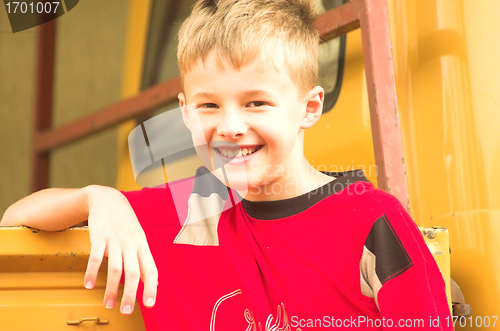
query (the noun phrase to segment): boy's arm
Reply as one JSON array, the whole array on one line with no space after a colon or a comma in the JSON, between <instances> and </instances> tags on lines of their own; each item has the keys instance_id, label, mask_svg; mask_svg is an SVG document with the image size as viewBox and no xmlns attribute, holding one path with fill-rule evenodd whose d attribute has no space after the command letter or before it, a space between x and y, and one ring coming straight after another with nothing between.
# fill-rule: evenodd
<instances>
[{"instance_id":1,"label":"boy's arm","mask_svg":"<svg viewBox=\"0 0 500 331\"><path fill-rule=\"evenodd\" d=\"M415 223L396 198L383 193L377 200L380 205L384 207L384 214L373 223L371 230L367 237L361 262L362 278L367 282L374 293L366 292L369 296L374 295L382 318L388 321L383 329L402 328L410 329L417 328L423 330L453 330L451 317L445 291L445 283L437 265L426 244L420 231Z\"/></svg>"},{"instance_id":2,"label":"boy's arm","mask_svg":"<svg viewBox=\"0 0 500 331\"><path fill-rule=\"evenodd\" d=\"M55 188L45 189L34 193L18 201L9 207L5 212L0 222L1 226L17 226L24 225L43 230L52 231L62 230L84 221L88 219L88 195L90 186L80 189L75 189Z\"/></svg>"},{"instance_id":3,"label":"boy's arm","mask_svg":"<svg viewBox=\"0 0 500 331\"><path fill-rule=\"evenodd\" d=\"M90 289L95 285L98 271L104 255L108 257L108 273L104 304L108 308L112 308L116 305L118 289L123 269L125 269L125 284L121 307L121 313L130 314L134 307L139 278L143 278L144 286L144 305L148 307L153 306L156 299L156 292L158 275L157 270L143 231L131 206L121 192L109 187L93 185L80 189L48 189L37 192L17 202L7 209L0 223L4 226L11 226L24 225L50 231L61 230L88 219L91 244L91 250L84 282L85 286Z\"/></svg>"},{"instance_id":4,"label":"boy's arm","mask_svg":"<svg viewBox=\"0 0 500 331\"><path fill-rule=\"evenodd\" d=\"M400 246L407 251L410 264L407 269L397 272L384 274L385 280L378 293L378 305L382 316L393 321L395 325L387 325L388 329L397 328L428 330L453 330L453 322L446 296L444 280L436 263L425 243L419 229L411 229L405 234L400 228L395 234L401 239ZM413 234L413 238L406 236L409 231ZM393 260L392 265L399 263Z\"/></svg>"}]
</instances>

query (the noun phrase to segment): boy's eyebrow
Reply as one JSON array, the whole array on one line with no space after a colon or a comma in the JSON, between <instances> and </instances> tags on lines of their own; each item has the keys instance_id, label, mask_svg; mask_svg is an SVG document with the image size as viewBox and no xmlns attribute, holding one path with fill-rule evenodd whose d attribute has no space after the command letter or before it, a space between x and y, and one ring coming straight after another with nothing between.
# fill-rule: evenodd
<instances>
[{"instance_id":1,"label":"boy's eyebrow","mask_svg":"<svg viewBox=\"0 0 500 331\"><path fill-rule=\"evenodd\" d=\"M245 91L241 93L245 96L250 97L262 96L265 97L272 97L273 95L274 94L267 92L269 91L261 90L248 90L250 91ZM194 95L193 98L197 98L198 97L203 98L203 97L207 98L214 97L214 94L207 92L199 92Z\"/></svg>"},{"instance_id":2,"label":"boy's eyebrow","mask_svg":"<svg viewBox=\"0 0 500 331\"><path fill-rule=\"evenodd\" d=\"M245 91L243 94L250 97L261 96L269 97L273 96L273 94L268 92L269 91L261 90L251 90L249 91Z\"/></svg>"},{"instance_id":3,"label":"boy's eyebrow","mask_svg":"<svg viewBox=\"0 0 500 331\"><path fill-rule=\"evenodd\" d=\"M204 92L199 92L201 93L197 93L192 97L194 98L199 97L204 98L202 97L208 98L213 97L213 94L212 93Z\"/></svg>"}]
</instances>

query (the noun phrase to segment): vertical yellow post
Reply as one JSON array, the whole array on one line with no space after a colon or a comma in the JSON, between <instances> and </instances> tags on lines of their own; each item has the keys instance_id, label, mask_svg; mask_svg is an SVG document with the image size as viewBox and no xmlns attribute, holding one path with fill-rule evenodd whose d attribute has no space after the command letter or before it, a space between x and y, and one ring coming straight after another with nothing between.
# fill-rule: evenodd
<instances>
[{"instance_id":1,"label":"vertical yellow post","mask_svg":"<svg viewBox=\"0 0 500 331\"><path fill-rule=\"evenodd\" d=\"M149 24L148 26L151 4L151 0L131 0L130 5L124 63L123 76L122 98L128 98L140 92L140 87L142 75L146 44ZM116 187L121 190L132 190L141 188L135 182L131 166L128 148L128 136L130 132L135 126L135 121L131 120L119 126L118 137L118 171Z\"/></svg>"}]
</instances>

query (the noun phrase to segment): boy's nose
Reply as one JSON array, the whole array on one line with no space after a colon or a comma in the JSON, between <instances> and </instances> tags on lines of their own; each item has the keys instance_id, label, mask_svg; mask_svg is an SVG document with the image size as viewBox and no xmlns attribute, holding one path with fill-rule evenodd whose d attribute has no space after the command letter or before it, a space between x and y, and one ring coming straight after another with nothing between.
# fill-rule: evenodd
<instances>
[{"instance_id":1,"label":"boy's nose","mask_svg":"<svg viewBox=\"0 0 500 331\"><path fill-rule=\"evenodd\" d=\"M247 131L248 127L241 119L237 114L230 114L226 113L223 118L219 124L217 128L217 133L222 136L228 139L234 139L243 136Z\"/></svg>"}]
</instances>

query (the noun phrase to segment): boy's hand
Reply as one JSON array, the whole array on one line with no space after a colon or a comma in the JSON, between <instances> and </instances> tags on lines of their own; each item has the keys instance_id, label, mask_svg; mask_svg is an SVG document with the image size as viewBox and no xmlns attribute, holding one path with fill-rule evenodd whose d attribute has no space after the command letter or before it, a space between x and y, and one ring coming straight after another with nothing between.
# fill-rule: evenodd
<instances>
[{"instance_id":1,"label":"boy's hand","mask_svg":"<svg viewBox=\"0 0 500 331\"><path fill-rule=\"evenodd\" d=\"M139 279L142 278L144 285L144 305L151 308L156 300L158 280L158 272L147 242L146 237L128 200L117 190L107 187L93 185L86 188L88 192L88 203L89 213L88 220L91 244L91 251L84 281L85 287L90 289L94 287L103 256L108 256L108 271L106 289L104 299L104 305L111 310L116 304L119 284L123 270L125 273L125 285L120 309L123 314L131 314L134 308Z\"/></svg>"}]
</instances>

